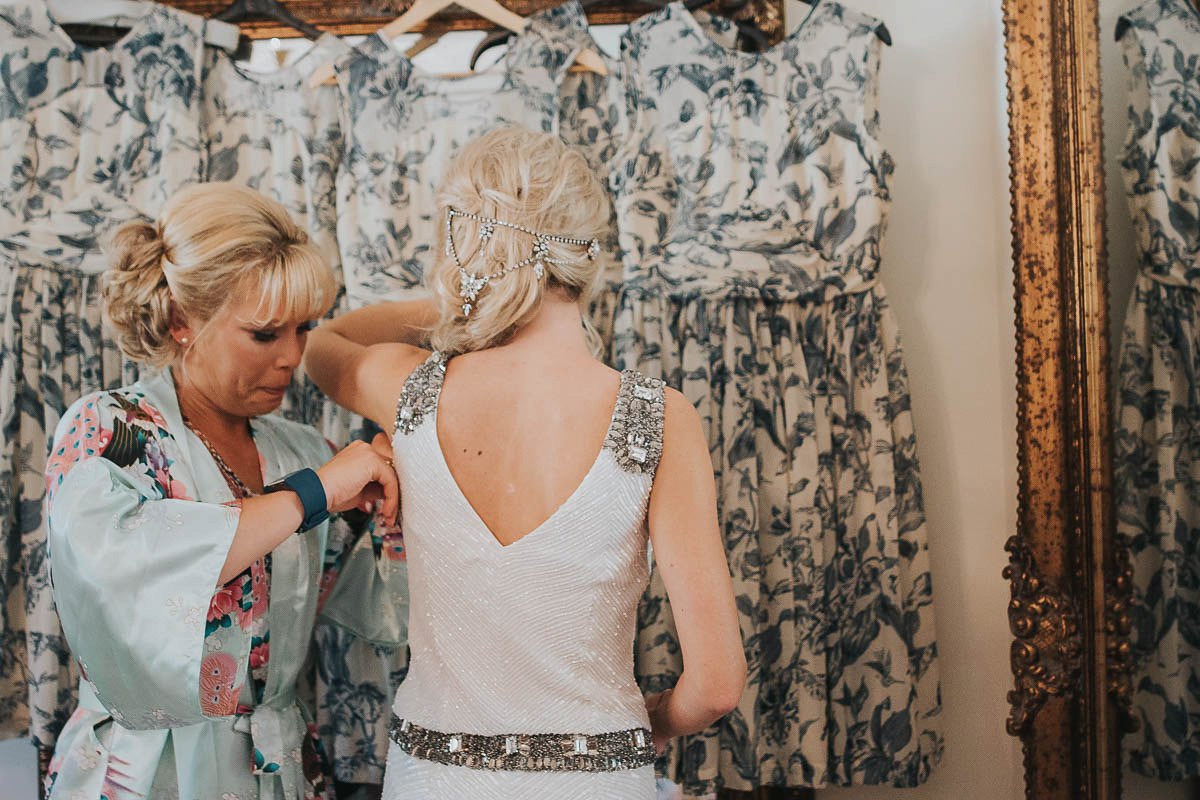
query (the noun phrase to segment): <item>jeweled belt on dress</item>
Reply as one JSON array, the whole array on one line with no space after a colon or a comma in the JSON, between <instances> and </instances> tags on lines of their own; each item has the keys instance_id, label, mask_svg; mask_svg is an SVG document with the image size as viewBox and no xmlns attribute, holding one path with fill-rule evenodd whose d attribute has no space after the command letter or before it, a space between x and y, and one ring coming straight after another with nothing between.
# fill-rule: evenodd
<instances>
[{"instance_id":1,"label":"jeweled belt on dress","mask_svg":"<svg viewBox=\"0 0 1200 800\"><path fill-rule=\"evenodd\" d=\"M391 738L403 751L415 757L443 764L488 770L550 771L574 771L595 772L633 769L655 763L656 754L649 730L642 728L596 734L518 734L480 735L465 733L446 733L427 729L393 714L389 728Z\"/></svg>"}]
</instances>

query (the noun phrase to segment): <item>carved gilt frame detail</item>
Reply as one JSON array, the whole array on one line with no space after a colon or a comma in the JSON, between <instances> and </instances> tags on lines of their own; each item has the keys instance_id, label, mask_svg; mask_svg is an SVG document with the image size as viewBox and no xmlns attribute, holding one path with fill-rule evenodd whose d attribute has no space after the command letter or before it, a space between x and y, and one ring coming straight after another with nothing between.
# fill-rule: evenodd
<instances>
[{"instance_id":1,"label":"carved gilt frame detail","mask_svg":"<svg viewBox=\"0 0 1200 800\"><path fill-rule=\"evenodd\" d=\"M1119 739L1128 704L1128 559L1116 546L1112 500L1108 287L1104 233L1104 188L1100 80L1098 0L1003 0L1009 103L1012 220L1017 346L1019 528L1006 547L1012 558L1003 575L1011 581L1010 625L1015 638L1010 652L1014 679L1008 728L1023 741L1026 796L1037 800L1116 799L1120 794Z\"/></svg>"}]
</instances>

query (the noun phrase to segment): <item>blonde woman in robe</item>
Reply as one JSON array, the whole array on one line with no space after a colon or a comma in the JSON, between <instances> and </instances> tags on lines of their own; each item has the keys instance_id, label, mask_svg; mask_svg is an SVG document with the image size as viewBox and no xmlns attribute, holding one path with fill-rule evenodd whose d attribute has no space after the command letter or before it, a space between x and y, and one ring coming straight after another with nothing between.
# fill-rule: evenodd
<instances>
[{"instance_id":1,"label":"blonde woman in robe","mask_svg":"<svg viewBox=\"0 0 1200 800\"><path fill-rule=\"evenodd\" d=\"M297 678L308 646L322 585L331 582L350 532L337 513L378 504L383 523L395 520L397 485L388 450L358 441L335 455L317 431L274 415L301 360L310 327L334 302L334 276L282 206L252 191L220 183L189 186L169 200L156 224L130 223L115 233L103 297L105 316L125 354L146 368L143 381L85 396L71 406L58 425L47 467L49 548L56 606L81 675L79 704L59 738L46 783L51 799L118 800L147 797L299 800L333 795L308 713L297 700ZM367 619L397 636L404 621L403 574L384 561L355 570L361 584L337 614Z\"/></svg>"}]
</instances>

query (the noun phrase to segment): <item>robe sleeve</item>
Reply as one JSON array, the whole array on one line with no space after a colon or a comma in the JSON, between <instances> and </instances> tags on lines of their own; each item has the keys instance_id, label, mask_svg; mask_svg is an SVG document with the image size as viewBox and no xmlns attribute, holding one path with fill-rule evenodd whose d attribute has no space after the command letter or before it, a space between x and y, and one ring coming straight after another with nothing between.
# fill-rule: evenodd
<instances>
[{"instance_id":1,"label":"robe sleeve","mask_svg":"<svg viewBox=\"0 0 1200 800\"><path fill-rule=\"evenodd\" d=\"M358 520L352 515L342 515L331 524L323 580L323 600L320 613L323 619L347 629L360 639L387 647L404 646L407 642L409 600L407 566L399 528L386 529L373 518ZM356 537L355 528L366 528Z\"/></svg>"},{"instance_id":2,"label":"robe sleeve","mask_svg":"<svg viewBox=\"0 0 1200 800\"><path fill-rule=\"evenodd\" d=\"M238 626L222 639L222 652L206 654L205 641L211 605L218 603L217 581L239 521L238 506L194 501L180 476L185 470L181 453L160 414L138 397L107 393L85 397L71 407L58 426L47 467L47 522L54 596L66 638L86 680L90 682L99 701L119 723L134 729L184 726L233 711L249 648L249 635L238 636Z\"/></svg>"}]
</instances>

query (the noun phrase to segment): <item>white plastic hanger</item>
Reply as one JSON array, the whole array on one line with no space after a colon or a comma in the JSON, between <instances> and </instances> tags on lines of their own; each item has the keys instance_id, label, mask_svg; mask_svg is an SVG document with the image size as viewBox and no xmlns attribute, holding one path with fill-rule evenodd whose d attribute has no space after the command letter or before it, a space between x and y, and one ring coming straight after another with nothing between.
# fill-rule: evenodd
<instances>
[{"instance_id":1,"label":"white plastic hanger","mask_svg":"<svg viewBox=\"0 0 1200 800\"><path fill-rule=\"evenodd\" d=\"M148 13L149 3L138 0L46 0L48 10L53 19L60 24L89 24L129 26ZM214 20L205 20L205 42L232 52L236 49L240 32L236 25Z\"/></svg>"},{"instance_id":2,"label":"white plastic hanger","mask_svg":"<svg viewBox=\"0 0 1200 800\"><path fill-rule=\"evenodd\" d=\"M448 6L456 4L500 26L519 34L526 27L527 19L502 6L497 0L416 0L408 10L379 31L378 35L390 40L406 32ZM602 75L607 75L607 68L603 59L595 50L587 49L579 53L576 60L581 66ZM332 64L323 64L312 73L309 79L309 87L315 86L334 80L335 74Z\"/></svg>"}]
</instances>

